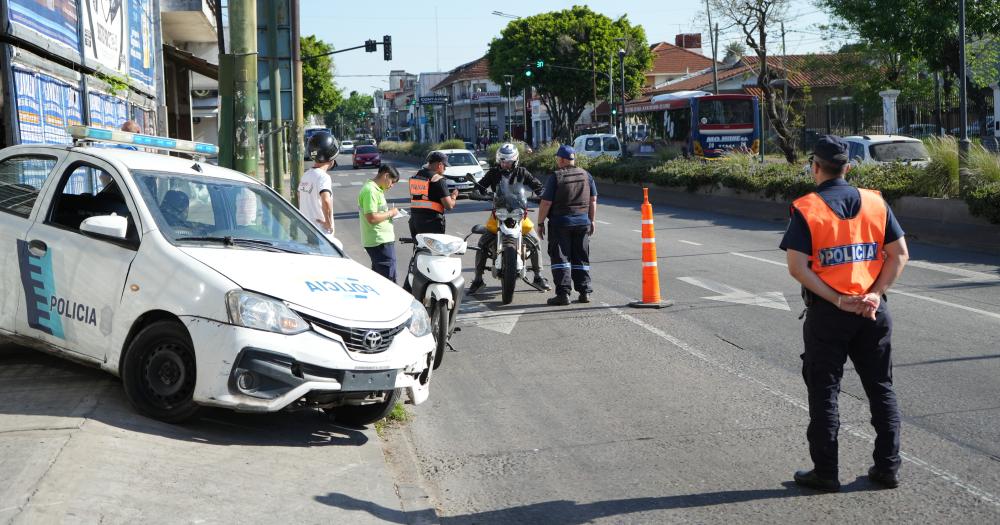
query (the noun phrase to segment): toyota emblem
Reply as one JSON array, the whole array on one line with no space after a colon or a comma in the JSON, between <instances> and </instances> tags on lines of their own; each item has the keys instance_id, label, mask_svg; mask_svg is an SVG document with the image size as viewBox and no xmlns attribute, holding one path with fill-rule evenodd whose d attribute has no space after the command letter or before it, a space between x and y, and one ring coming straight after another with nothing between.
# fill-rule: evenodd
<instances>
[{"instance_id":1,"label":"toyota emblem","mask_svg":"<svg viewBox=\"0 0 1000 525\"><path fill-rule=\"evenodd\" d=\"M381 333L375 330L369 330L364 334L363 341L364 346L370 350L376 350L382 342L382 337Z\"/></svg>"}]
</instances>

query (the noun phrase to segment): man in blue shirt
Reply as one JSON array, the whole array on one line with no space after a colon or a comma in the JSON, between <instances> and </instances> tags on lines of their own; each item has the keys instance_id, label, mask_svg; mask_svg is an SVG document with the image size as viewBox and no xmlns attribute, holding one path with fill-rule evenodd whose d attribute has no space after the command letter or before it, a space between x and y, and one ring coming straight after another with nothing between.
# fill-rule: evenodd
<instances>
[{"instance_id":1,"label":"man in blue shirt","mask_svg":"<svg viewBox=\"0 0 1000 525\"><path fill-rule=\"evenodd\" d=\"M579 294L579 303L590 303L589 295L592 291L589 260L589 237L594 234L597 203L597 188L592 176L586 171L575 166L575 149L563 144L556 153L558 169L547 181L541 196L536 228L541 239L548 235L548 249L556 295L547 301L548 305L561 306L569 304L569 295L574 288ZM551 217L550 227L546 230L546 220Z\"/></svg>"}]
</instances>

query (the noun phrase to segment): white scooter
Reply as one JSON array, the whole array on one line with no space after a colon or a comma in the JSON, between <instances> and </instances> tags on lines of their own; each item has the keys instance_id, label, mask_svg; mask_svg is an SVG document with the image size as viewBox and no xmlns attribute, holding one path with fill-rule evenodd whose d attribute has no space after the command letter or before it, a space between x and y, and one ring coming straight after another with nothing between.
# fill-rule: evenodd
<instances>
[{"instance_id":1,"label":"white scooter","mask_svg":"<svg viewBox=\"0 0 1000 525\"><path fill-rule=\"evenodd\" d=\"M404 244L415 244L415 249L404 284L406 289L427 308L436 342L436 350L433 367L437 370L443 359L444 351L453 332L457 330L455 325L460 305L464 296L465 280L462 274L462 260L460 256L470 249L477 251L478 247L469 247L465 239L445 234L418 234L415 239L401 237L400 242Z\"/></svg>"}]
</instances>

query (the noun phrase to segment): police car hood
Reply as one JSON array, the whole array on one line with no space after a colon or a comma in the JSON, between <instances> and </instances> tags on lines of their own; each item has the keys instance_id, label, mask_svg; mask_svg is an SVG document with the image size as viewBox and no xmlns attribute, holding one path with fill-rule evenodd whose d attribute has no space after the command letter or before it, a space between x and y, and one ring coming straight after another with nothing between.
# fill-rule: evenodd
<instances>
[{"instance_id":1,"label":"police car hood","mask_svg":"<svg viewBox=\"0 0 1000 525\"><path fill-rule=\"evenodd\" d=\"M312 255L303 255L236 248L214 247L180 247L182 251L230 279L243 289L263 294L286 301L294 307L299 305L320 314L346 321L371 322L377 323L397 320L409 311L413 298L401 288L378 274L350 259Z\"/></svg>"}]
</instances>

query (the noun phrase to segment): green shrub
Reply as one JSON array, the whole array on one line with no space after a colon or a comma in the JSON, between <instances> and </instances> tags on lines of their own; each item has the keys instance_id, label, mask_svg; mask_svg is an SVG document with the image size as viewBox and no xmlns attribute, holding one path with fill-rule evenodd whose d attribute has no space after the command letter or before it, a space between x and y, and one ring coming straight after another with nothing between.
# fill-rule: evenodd
<instances>
[{"instance_id":1,"label":"green shrub","mask_svg":"<svg viewBox=\"0 0 1000 525\"><path fill-rule=\"evenodd\" d=\"M982 217L995 224L1000 224L1000 182L994 182L985 184L970 190L965 198L971 214Z\"/></svg>"},{"instance_id":2,"label":"green shrub","mask_svg":"<svg viewBox=\"0 0 1000 525\"><path fill-rule=\"evenodd\" d=\"M450 139L443 142L437 144L433 146L433 150L454 149L465 149L465 141L458 139Z\"/></svg>"},{"instance_id":3,"label":"green shrub","mask_svg":"<svg viewBox=\"0 0 1000 525\"><path fill-rule=\"evenodd\" d=\"M919 196L930 197L938 195L929 188L920 187L926 177L926 169L910 165L900 164L863 164L848 172L847 179L854 185L858 187L879 190L887 201L891 202L903 196Z\"/></svg>"},{"instance_id":4,"label":"green shrub","mask_svg":"<svg viewBox=\"0 0 1000 525\"><path fill-rule=\"evenodd\" d=\"M977 186L1000 182L1000 156L989 151L979 144L975 144L970 148L969 159L969 167L973 174L972 186Z\"/></svg>"},{"instance_id":5,"label":"green shrub","mask_svg":"<svg viewBox=\"0 0 1000 525\"><path fill-rule=\"evenodd\" d=\"M927 167L914 183L919 193L927 196L942 197L957 196L959 192L958 176L959 172L958 144L955 137L930 137L924 141L931 159Z\"/></svg>"}]
</instances>

